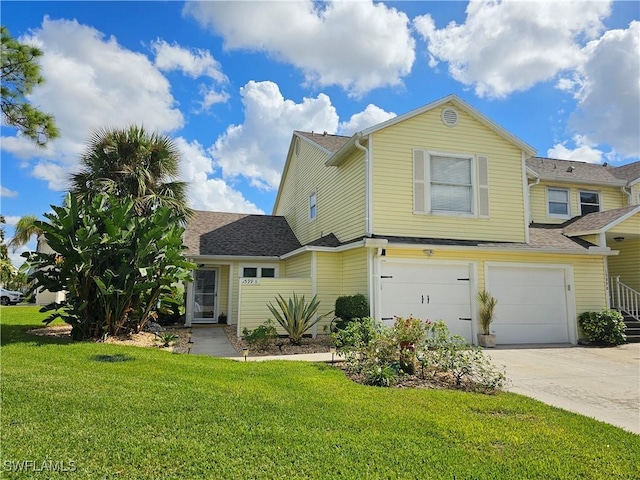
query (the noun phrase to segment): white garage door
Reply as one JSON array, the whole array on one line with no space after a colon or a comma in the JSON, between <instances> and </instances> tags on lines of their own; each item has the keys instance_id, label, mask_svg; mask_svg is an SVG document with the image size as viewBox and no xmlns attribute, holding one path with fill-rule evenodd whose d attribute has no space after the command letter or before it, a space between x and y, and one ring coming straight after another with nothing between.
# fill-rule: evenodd
<instances>
[{"instance_id":1,"label":"white garage door","mask_svg":"<svg viewBox=\"0 0 640 480\"><path fill-rule=\"evenodd\" d=\"M564 268L548 268L536 266L488 266L487 289L498 301L495 313L495 319L491 327L497 336L496 341L500 344L554 343L566 343L570 341L567 308L567 285Z\"/></svg>"},{"instance_id":2,"label":"white garage door","mask_svg":"<svg viewBox=\"0 0 640 480\"><path fill-rule=\"evenodd\" d=\"M424 320L445 320L452 334L460 335L470 341L472 341L470 297L470 268L468 264L461 265L422 263L404 263L382 260L381 265L381 316L385 324L392 325L396 316L407 317L411 315Z\"/></svg>"}]
</instances>

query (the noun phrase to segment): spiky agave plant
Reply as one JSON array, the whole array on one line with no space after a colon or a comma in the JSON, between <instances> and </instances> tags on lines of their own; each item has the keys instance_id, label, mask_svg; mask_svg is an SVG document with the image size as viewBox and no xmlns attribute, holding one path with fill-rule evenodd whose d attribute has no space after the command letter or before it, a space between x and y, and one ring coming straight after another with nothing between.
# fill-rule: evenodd
<instances>
[{"instance_id":1,"label":"spiky agave plant","mask_svg":"<svg viewBox=\"0 0 640 480\"><path fill-rule=\"evenodd\" d=\"M299 345L304 334L306 332L323 318L332 312L316 316L319 306L319 302L316 294L307 304L303 295L299 298L294 291L293 298L286 300L279 293L276 298L277 307L270 303L268 307L275 319L289 335L290 344Z\"/></svg>"},{"instance_id":2,"label":"spiky agave plant","mask_svg":"<svg viewBox=\"0 0 640 480\"><path fill-rule=\"evenodd\" d=\"M497 299L490 294L487 290L483 290L478 293L477 298L480 304L479 314L479 318L482 334L489 335L490 333L490 325L494 319L494 311L497 304Z\"/></svg>"}]
</instances>

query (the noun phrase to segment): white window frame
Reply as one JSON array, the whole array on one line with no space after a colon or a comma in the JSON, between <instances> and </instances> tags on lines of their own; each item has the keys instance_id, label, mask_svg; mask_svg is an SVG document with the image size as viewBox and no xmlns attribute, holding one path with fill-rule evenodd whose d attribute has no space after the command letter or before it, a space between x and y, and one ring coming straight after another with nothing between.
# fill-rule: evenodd
<instances>
[{"instance_id":1,"label":"white window frame","mask_svg":"<svg viewBox=\"0 0 640 480\"><path fill-rule=\"evenodd\" d=\"M578 193L578 200L580 208L580 215L583 215L582 208L583 203L581 199L581 195L582 193L593 194L597 195L598 200L598 204L597 205L599 210L597 211L601 212L605 209L603 209L602 200L602 196L600 191L588 190L579 190ZM586 204L589 205L595 205L593 204Z\"/></svg>"},{"instance_id":2,"label":"white window frame","mask_svg":"<svg viewBox=\"0 0 640 480\"><path fill-rule=\"evenodd\" d=\"M570 219L572 210L571 203L571 190L567 188L559 187L547 187L546 192L546 205L547 217L549 218ZM567 214L561 214L551 213L549 208L550 204L549 192L553 190L554 191L561 191L566 192L567 198Z\"/></svg>"},{"instance_id":3,"label":"white window frame","mask_svg":"<svg viewBox=\"0 0 640 480\"><path fill-rule=\"evenodd\" d=\"M308 219L310 222L314 221L317 217L317 193L316 191L312 191L309 195L308 200Z\"/></svg>"},{"instance_id":4,"label":"white window frame","mask_svg":"<svg viewBox=\"0 0 640 480\"><path fill-rule=\"evenodd\" d=\"M274 264L240 264L239 267L239 278L279 278L279 266ZM244 268L256 268L257 272L257 277L244 277ZM262 269L274 269L274 277L262 277Z\"/></svg>"},{"instance_id":5,"label":"white window frame","mask_svg":"<svg viewBox=\"0 0 640 480\"><path fill-rule=\"evenodd\" d=\"M414 151L414 168L412 174L414 181L414 190L416 182L424 184L424 211L417 211L415 207L416 204L414 199L414 214L419 214L445 216L470 217L475 218L479 217L478 212L478 172L476 155L460 153L452 153L423 150L424 158L424 174L425 176L424 181L415 177L415 149ZM470 212L442 210L433 210L431 199L432 184L431 177L431 157L443 157L466 160L470 161L470 173L471 184L470 203Z\"/></svg>"}]
</instances>

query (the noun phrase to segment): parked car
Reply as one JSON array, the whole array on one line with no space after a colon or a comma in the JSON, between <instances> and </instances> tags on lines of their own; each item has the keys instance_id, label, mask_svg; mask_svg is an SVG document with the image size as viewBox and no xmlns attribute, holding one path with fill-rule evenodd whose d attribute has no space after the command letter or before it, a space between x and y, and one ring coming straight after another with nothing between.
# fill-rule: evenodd
<instances>
[{"instance_id":1,"label":"parked car","mask_svg":"<svg viewBox=\"0 0 640 480\"><path fill-rule=\"evenodd\" d=\"M20 292L16 291L11 291L0 287L0 305L14 305L23 301L24 299L24 294Z\"/></svg>"}]
</instances>

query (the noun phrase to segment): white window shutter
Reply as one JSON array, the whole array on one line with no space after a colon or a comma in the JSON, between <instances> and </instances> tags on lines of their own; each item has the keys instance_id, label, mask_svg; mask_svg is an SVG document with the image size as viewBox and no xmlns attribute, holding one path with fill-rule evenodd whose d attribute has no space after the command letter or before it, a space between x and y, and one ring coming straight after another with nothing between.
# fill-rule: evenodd
<instances>
[{"instance_id":1,"label":"white window shutter","mask_svg":"<svg viewBox=\"0 0 640 480\"><path fill-rule=\"evenodd\" d=\"M414 213L419 214L424 214L428 212L428 207L426 204L426 178L425 151L415 149L413 152L414 160L413 164L414 196Z\"/></svg>"},{"instance_id":2,"label":"white window shutter","mask_svg":"<svg viewBox=\"0 0 640 480\"><path fill-rule=\"evenodd\" d=\"M489 218L489 182L488 161L488 157L484 156L477 156L478 172L478 216L480 217Z\"/></svg>"}]
</instances>

